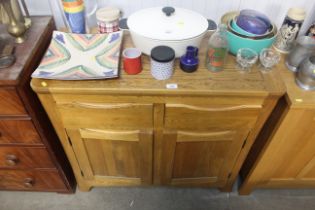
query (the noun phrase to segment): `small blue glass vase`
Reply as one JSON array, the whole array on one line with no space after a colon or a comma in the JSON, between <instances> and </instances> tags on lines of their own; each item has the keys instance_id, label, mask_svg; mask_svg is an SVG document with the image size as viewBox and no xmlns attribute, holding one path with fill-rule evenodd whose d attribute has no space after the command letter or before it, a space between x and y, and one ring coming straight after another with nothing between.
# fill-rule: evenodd
<instances>
[{"instance_id":1,"label":"small blue glass vase","mask_svg":"<svg viewBox=\"0 0 315 210\"><path fill-rule=\"evenodd\" d=\"M181 55L180 62L180 66L183 71L189 73L191 73L197 70L199 62L198 55L198 48L193 46L188 46L186 49L186 54L182 56Z\"/></svg>"}]
</instances>

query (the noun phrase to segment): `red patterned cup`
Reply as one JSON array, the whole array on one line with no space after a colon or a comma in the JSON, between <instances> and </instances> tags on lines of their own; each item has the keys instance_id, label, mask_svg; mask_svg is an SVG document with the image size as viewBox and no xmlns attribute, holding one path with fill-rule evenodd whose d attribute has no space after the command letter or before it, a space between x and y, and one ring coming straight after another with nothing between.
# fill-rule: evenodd
<instances>
[{"instance_id":1,"label":"red patterned cup","mask_svg":"<svg viewBox=\"0 0 315 210\"><path fill-rule=\"evenodd\" d=\"M140 73L142 71L141 56L141 52L139 49L135 48L127 48L123 51L122 56L123 54L123 64L125 72L132 75Z\"/></svg>"}]
</instances>

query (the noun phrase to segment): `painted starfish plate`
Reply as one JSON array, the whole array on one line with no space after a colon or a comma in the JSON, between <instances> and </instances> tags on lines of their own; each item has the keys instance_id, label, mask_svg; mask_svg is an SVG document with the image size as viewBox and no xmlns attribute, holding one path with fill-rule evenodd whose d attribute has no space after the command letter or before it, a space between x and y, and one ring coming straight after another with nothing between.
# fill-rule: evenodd
<instances>
[{"instance_id":1,"label":"painted starfish plate","mask_svg":"<svg viewBox=\"0 0 315 210\"><path fill-rule=\"evenodd\" d=\"M81 80L102 79L119 77L119 59L122 40L122 32L117 32L106 34L76 34L54 31L52 39L49 47L39 66L32 75L33 78L38 78L62 80Z\"/></svg>"}]
</instances>

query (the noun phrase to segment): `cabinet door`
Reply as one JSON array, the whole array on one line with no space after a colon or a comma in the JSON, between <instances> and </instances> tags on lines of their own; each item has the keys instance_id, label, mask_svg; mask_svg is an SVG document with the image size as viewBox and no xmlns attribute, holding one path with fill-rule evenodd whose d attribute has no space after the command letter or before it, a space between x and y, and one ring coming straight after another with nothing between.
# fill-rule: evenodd
<instances>
[{"instance_id":1,"label":"cabinet door","mask_svg":"<svg viewBox=\"0 0 315 210\"><path fill-rule=\"evenodd\" d=\"M165 184L191 186L200 186L223 187L227 181L249 132L253 128L263 105L257 104L253 104L250 102L242 104L232 104L227 97L226 102L230 104L226 105L225 103L219 104L166 104L165 109L163 134L160 152L160 170L159 174L161 177L160 182Z\"/></svg>"},{"instance_id":2,"label":"cabinet door","mask_svg":"<svg viewBox=\"0 0 315 210\"><path fill-rule=\"evenodd\" d=\"M72 146L78 162L82 171L82 175L87 181L89 180L104 185L131 185L150 184L152 181L152 131L126 130L107 130L82 128L80 129L66 129L71 141Z\"/></svg>"},{"instance_id":3,"label":"cabinet door","mask_svg":"<svg viewBox=\"0 0 315 210\"><path fill-rule=\"evenodd\" d=\"M222 187L226 182L241 149L244 144L249 132L248 130L240 129L235 130L225 130L210 132L195 132L175 131L177 132L168 131L164 132L164 140L166 145L164 146L165 156L165 176L164 182L167 184L189 186L201 186Z\"/></svg>"}]
</instances>

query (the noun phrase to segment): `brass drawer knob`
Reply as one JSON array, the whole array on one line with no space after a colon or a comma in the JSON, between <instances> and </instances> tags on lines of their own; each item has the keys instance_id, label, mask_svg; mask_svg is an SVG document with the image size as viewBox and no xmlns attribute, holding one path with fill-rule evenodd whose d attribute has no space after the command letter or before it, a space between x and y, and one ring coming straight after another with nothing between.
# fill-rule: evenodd
<instances>
[{"instance_id":1,"label":"brass drawer knob","mask_svg":"<svg viewBox=\"0 0 315 210\"><path fill-rule=\"evenodd\" d=\"M33 179L31 178L26 178L24 181L24 186L28 188L29 188L33 187L35 183Z\"/></svg>"},{"instance_id":2,"label":"brass drawer knob","mask_svg":"<svg viewBox=\"0 0 315 210\"><path fill-rule=\"evenodd\" d=\"M17 165L19 161L18 157L17 157L14 155L8 154L10 155L6 155L6 161L5 161L8 166L16 166Z\"/></svg>"}]
</instances>

